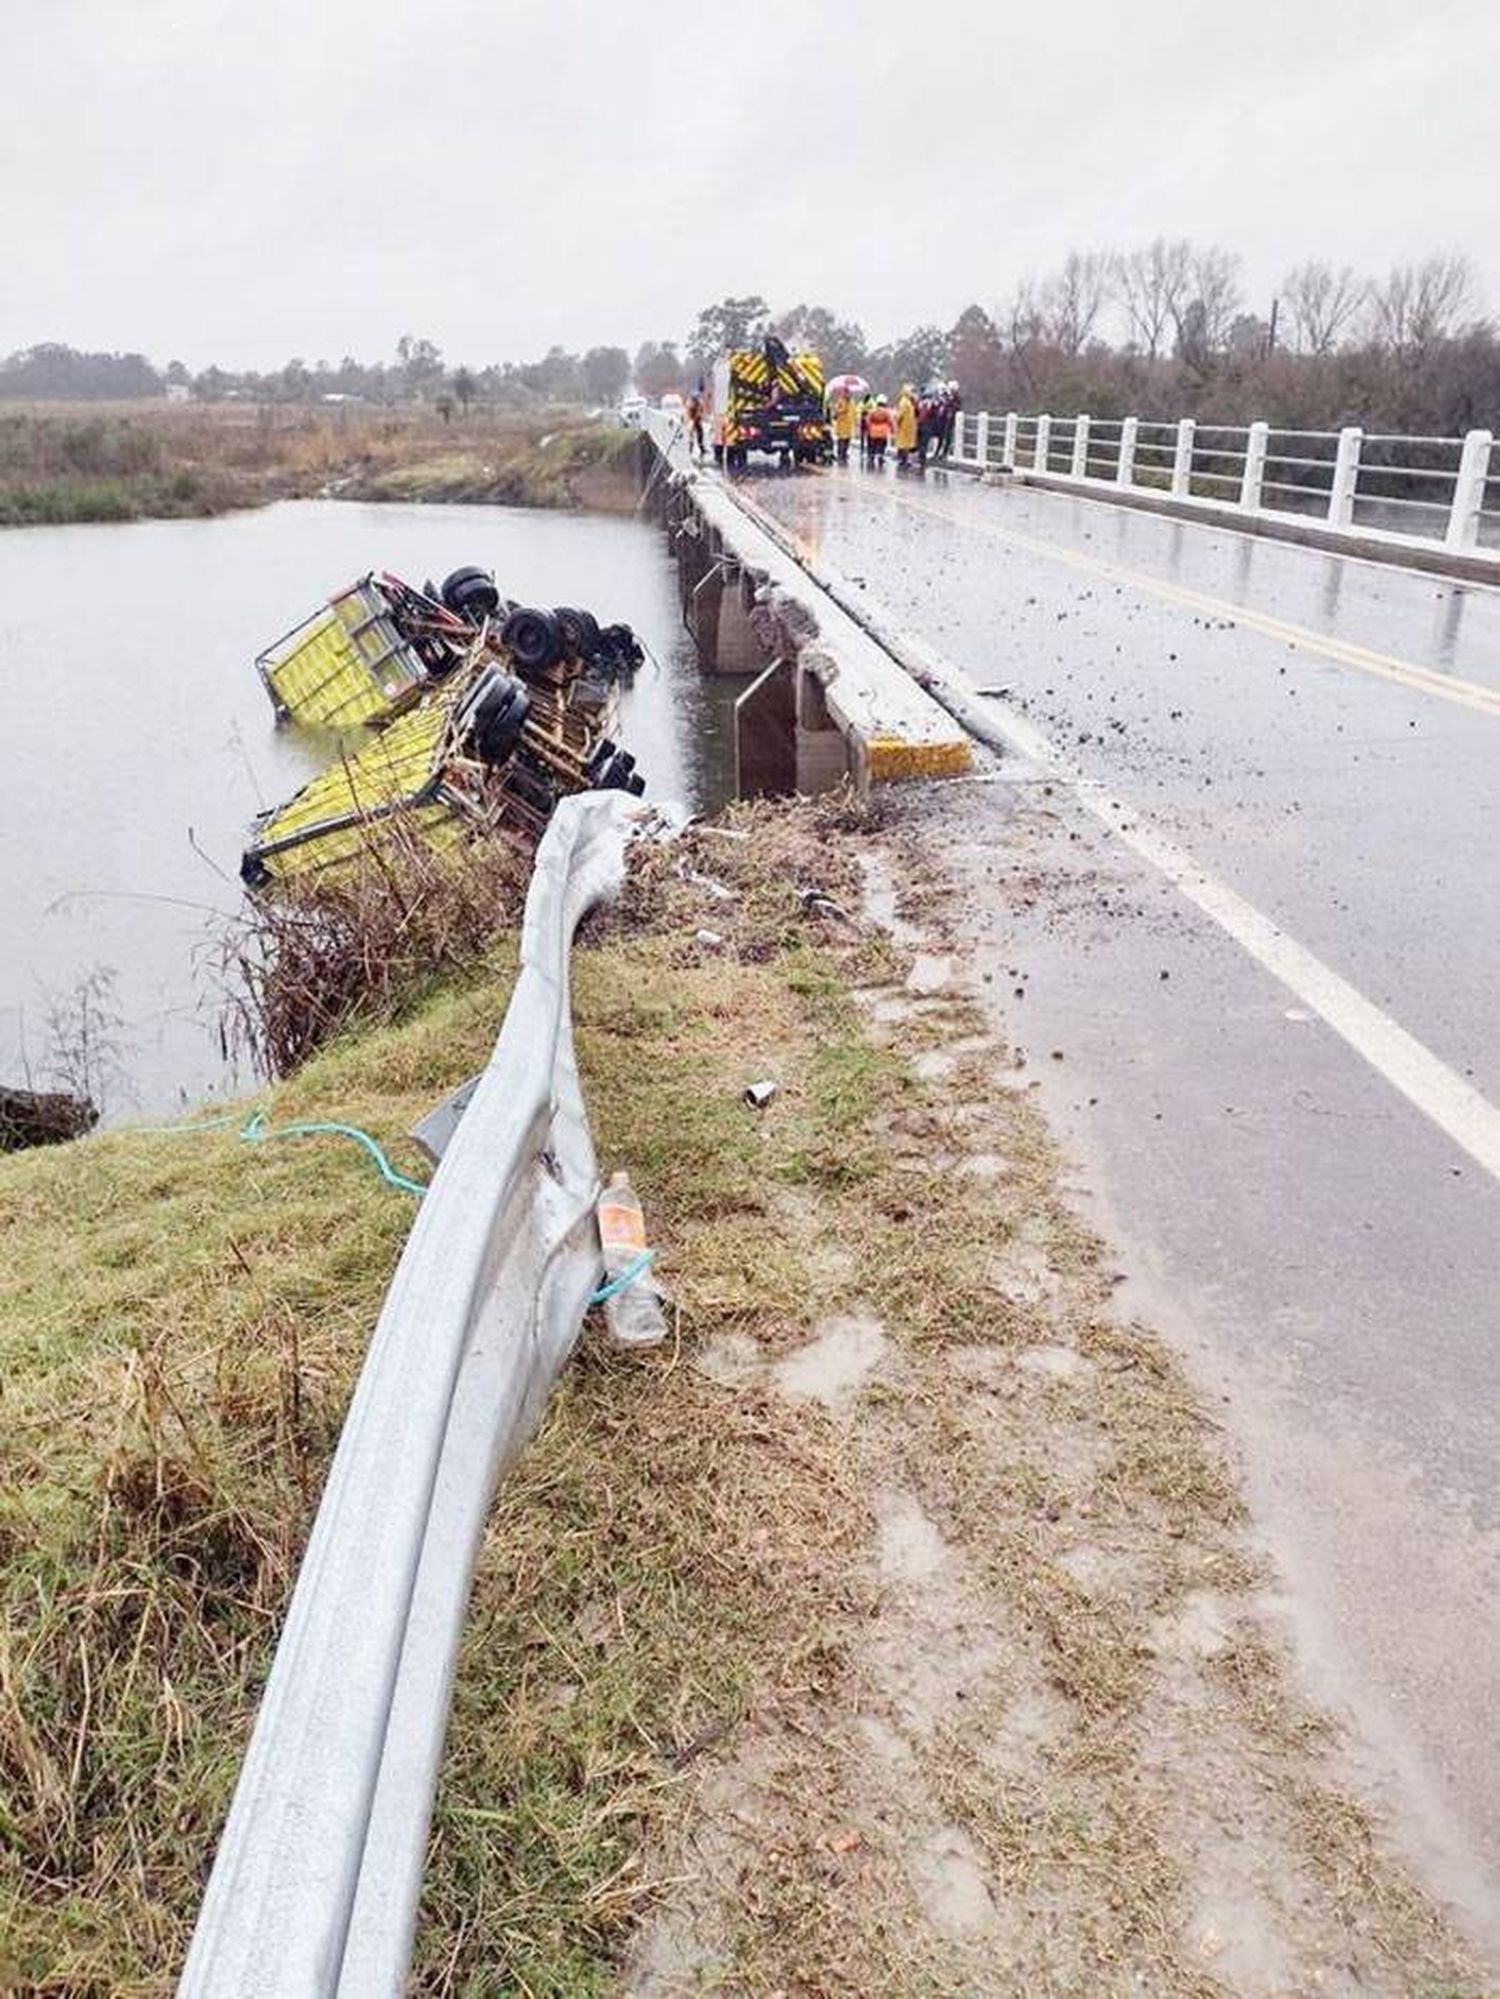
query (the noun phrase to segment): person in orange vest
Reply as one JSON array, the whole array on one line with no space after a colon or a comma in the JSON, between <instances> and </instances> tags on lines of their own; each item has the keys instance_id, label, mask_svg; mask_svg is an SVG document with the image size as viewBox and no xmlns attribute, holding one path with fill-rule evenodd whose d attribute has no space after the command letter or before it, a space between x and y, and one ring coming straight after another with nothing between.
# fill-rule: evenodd
<instances>
[{"instance_id":1,"label":"person in orange vest","mask_svg":"<svg viewBox=\"0 0 1500 1999\"><path fill-rule=\"evenodd\" d=\"M868 462L873 469L882 469L887 446L895 430L895 420L884 395L880 395L866 415L866 431Z\"/></svg>"}]
</instances>

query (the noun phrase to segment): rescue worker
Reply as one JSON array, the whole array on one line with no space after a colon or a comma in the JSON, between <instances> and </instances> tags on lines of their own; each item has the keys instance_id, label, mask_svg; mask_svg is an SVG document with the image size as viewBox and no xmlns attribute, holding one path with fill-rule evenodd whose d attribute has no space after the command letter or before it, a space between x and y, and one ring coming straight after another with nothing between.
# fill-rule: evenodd
<instances>
[{"instance_id":1,"label":"rescue worker","mask_svg":"<svg viewBox=\"0 0 1500 1999\"><path fill-rule=\"evenodd\" d=\"M704 398L701 387L689 395L686 405L685 412L689 428L690 455L701 463L706 457L703 423L704 413Z\"/></svg>"},{"instance_id":2,"label":"rescue worker","mask_svg":"<svg viewBox=\"0 0 1500 1999\"><path fill-rule=\"evenodd\" d=\"M959 382L950 379L946 385L943 413L943 425L938 454L940 460L946 460L950 457L955 439L956 424L962 404Z\"/></svg>"},{"instance_id":3,"label":"rescue worker","mask_svg":"<svg viewBox=\"0 0 1500 1999\"><path fill-rule=\"evenodd\" d=\"M903 384L898 398L895 415L895 437L897 470L905 469L918 446L918 417L915 393L911 384Z\"/></svg>"},{"instance_id":4,"label":"rescue worker","mask_svg":"<svg viewBox=\"0 0 1500 1999\"><path fill-rule=\"evenodd\" d=\"M917 400L918 455L919 466L925 470L930 450L935 451L940 440L942 423L942 396L935 386L929 386Z\"/></svg>"},{"instance_id":5,"label":"rescue worker","mask_svg":"<svg viewBox=\"0 0 1500 1999\"><path fill-rule=\"evenodd\" d=\"M836 448L837 463L841 466L848 464L850 446L855 430L855 408L853 399L847 391L840 390L835 395L833 403L833 430Z\"/></svg>"},{"instance_id":6,"label":"rescue worker","mask_svg":"<svg viewBox=\"0 0 1500 1999\"><path fill-rule=\"evenodd\" d=\"M872 469L881 469L884 463L885 451L895 429L895 420L884 395L879 395L869 410L866 419L866 434L868 463Z\"/></svg>"}]
</instances>

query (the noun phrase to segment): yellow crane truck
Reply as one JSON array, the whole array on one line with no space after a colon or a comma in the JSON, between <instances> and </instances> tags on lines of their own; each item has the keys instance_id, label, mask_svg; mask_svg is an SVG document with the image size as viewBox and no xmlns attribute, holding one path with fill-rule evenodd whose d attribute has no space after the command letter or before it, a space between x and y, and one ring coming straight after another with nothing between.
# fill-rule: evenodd
<instances>
[{"instance_id":1,"label":"yellow crane truck","mask_svg":"<svg viewBox=\"0 0 1500 1999\"><path fill-rule=\"evenodd\" d=\"M722 358L714 369L714 409L723 416L722 460L726 470L743 470L752 451L775 456L782 467L828 460L832 454L832 441L824 403L824 370L820 356L807 352L791 354L782 340L769 335L759 347L737 350Z\"/></svg>"}]
</instances>

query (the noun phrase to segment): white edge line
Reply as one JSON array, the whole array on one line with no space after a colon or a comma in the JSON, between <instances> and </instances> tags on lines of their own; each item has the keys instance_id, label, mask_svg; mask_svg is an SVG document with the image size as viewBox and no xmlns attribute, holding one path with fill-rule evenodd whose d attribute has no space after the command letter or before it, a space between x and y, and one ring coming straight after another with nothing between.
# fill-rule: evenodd
<instances>
[{"instance_id":1,"label":"white edge line","mask_svg":"<svg viewBox=\"0 0 1500 1999\"><path fill-rule=\"evenodd\" d=\"M1389 1084L1394 1087L1491 1176L1500 1180L1500 1110L1375 1004L1170 839L1135 822L1110 799L1105 788L1077 768L1034 725L1003 711L995 719L1019 753L1045 766L1073 790L1080 803L1322 1019Z\"/></svg>"},{"instance_id":2,"label":"white edge line","mask_svg":"<svg viewBox=\"0 0 1500 1999\"><path fill-rule=\"evenodd\" d=\"M1021 754L1069 787L1087 811L1147 862L1338 1034L1341 1039L1492 1177L1500 1181L1500 1110L1364 995L1166 836L1142 827L1034 725L996 701L992 726ZM884 606L866 597L860 606L868 627L898 661L909 660L965 698L974 699L973 684L938 650L894 621ZM815 569L801 562L838 603L853 589L840 571L820 559ZM970 783L1005 772L971 775Z\"/></svg>"}]
</instances>

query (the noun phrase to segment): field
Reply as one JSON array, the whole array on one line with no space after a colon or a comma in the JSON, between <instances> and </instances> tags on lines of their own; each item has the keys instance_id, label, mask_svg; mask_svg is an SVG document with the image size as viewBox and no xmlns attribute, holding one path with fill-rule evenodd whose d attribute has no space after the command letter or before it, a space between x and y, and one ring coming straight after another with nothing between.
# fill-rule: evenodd
<instances>
[{"instance_id":1,"label":"field","mask_svg":"<svg viewBox=\"0 0 1500 1999\"><path fill-rule=\"evenodd\" d=\"M519 414L486 408L454 409L446 422L436 407L317 406L141 403L72 405L0 404L0 527L209 515L279 499L329 493L354 498L481 500L549 506L627 506L633 502L635 434L572 409Z\"/></svg>"}]
</instances>

